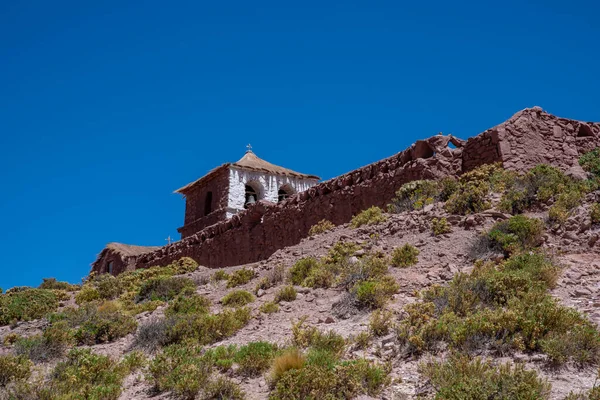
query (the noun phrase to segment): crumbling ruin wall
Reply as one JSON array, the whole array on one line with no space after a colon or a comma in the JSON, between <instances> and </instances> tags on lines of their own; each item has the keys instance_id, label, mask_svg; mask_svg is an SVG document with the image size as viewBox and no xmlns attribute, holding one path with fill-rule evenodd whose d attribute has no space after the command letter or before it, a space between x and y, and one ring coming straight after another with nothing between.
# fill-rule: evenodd
<instances>
[{"instance_id":1,"label":"crumbling ruin wall","mask_svg":"<svg viewBox=\"0 0 600 400\"><path fill-rule=\"evenodd\" d=\"M393 197L398 188L404 183L419 179L436 179L446 176L455 176L484 164L501 162L505 168L522 172L542 163L554 165L564 170L574 168L580 155L600 145L600 124L575 121L556 117L545 112L539 106L519 112L507 121L464 142L451 136L435 136L426 140L418 141L408 149L391 157L319 184L278 204L262 201L227 220L208 227L179 241L138 257L136 261L136 268L167 264L184 256L191 257L201 264L210 267L220 267L244 264L265 259L279 249L299 243L302 238L306 237L311 226L325 218L337 225L348 222L355 214L371 206L384 207ZM449 148L448 143L453 143L456 148Z\"/></svg>"}]
</instances>

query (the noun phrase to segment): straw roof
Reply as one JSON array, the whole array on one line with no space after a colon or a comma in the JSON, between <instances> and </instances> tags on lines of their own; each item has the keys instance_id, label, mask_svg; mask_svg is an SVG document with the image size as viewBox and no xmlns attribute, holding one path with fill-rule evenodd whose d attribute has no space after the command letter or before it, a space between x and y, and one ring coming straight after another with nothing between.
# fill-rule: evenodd
<instances>
[{"instance_id":1,"label":"straw roof","mask_svg":"<svg viewBox=\"0 0 600 400\"><path fill-rule=\"evenodd\" d=\"M143 246L123 244L123 243L112 242L107 245L106 249L114 251L120 255L125 257L136 256L147 253L151 252L160 248L159 246Z\"/></svg>"},{"instance_id":2,"label":"straw roof","mask_svg":"<svg viewBox=\"0 0 600 400\"><path fill-rule=\"evenodd\" d=\"M236 162L232 163L226 163L210 171L205 175L197 180L175 191L175 193L179 193L183 194L191 188L207 180L213 175L225 168L229 168L230 167L238 169L263 172L275 175L288 176L303 179L309 179L320 180L319 176L300 173L280 166L275 165L264 160L255 155L251 150L248 150L242 158Z\"/></svg>"}]
</instances>

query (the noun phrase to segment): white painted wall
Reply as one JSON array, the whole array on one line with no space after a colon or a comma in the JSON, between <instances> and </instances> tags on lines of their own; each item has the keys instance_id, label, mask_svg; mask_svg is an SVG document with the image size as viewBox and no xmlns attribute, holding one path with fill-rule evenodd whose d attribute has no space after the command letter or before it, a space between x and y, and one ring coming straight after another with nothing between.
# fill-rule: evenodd
<instances>
[{"instance_id":1,"label":"white painted wall","mask_svg":"<svg viewBox=\"0 0 600 400\"><path fill-rule=\"evenodd\" d=\"M289 185L294 189L296 193L307 190L319 182L314 179L302 179L285 176L281 176L258 172L243 170L230 167L229 192L227 214L227 218L230 218L239 211L244 210L245 196L245 186L250 182L258 182L260 187L260 193L258 193L259 200L266 200L274 203L278 203L278 192L281 187L285 185Z\"/></svg>"}]
</instances>

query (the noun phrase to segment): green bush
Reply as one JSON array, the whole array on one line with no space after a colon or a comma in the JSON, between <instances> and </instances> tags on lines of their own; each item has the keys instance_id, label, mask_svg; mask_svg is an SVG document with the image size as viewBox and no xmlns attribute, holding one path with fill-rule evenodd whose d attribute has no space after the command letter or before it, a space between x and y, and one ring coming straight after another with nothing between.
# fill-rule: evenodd
<instances>
[{"instance_id":1,"label":"green bush","mask_svg":"<svg viewBox=\"0 0 600 400\"><path fill-rule=\"evenodd\" d=\"M539 246L542 242L542 236L544 232L544 225L542 221L536 218L531 218L521 215L515 215L507 220L496 223L487 234L492 248L502 251L507 254L511 254L519 251L526 250Z\"/></svg>"},{"instance_id":2,"label":"green bush","mask_svg":"<svg viewBox=\"0 0 600 400\"><path fill-rule=\"evenodd\" d=\"M101 299L100 293L99 293L98 289L90 285L84 285L81 290L78 291L75 295L75 300L76 304L80 305Z\"/></svg>"},{"instance_id":3,"label":"green bush","mask_svg":"<svg viewBox=\"0 0 600 400\"><path fill-rule=\"evenodd\" d=\"M204 357L209 359L213 366L217 367L221 372L225 372L231 369L235 361L234 360L237 353L238 349L236 345L222 346L224 345L209 349L205 352Z\"/></svg>"},{"instance_id":4,"label":"green bush","mask_svg":"<svg viewBox=\"0 0 600 400\"><path fill-rule=\"evenodd\" d=\"M168 301L173 299L180 294L190 294L194 292L196 286L192 280L188 278L167 276L158 276L143 283L140 288L135 302L152 301L159 300Z\"/></svg>"},{"instance_id":5,"label":"green bush","mask_svg":"<svg viewBox=\"0 0 600 400\"><path fill-rule=\"evenodd\" d=\"M7 291L7 293L0 295L0 325L6 325L15 321L27 321L41 318L52 312L56 311L59 304L55 293L50 290L42 289L27 288L17 291Z\"/></svg>"},{"instance_id":6,"label":"green bush","mask_svg":"<svg viewBox=\"0 0 600 400\"><path fill-rule=\"evenodd\" d=\"M202 355L202 347L195 345L174 344L163 349L152 361L149 367L148 378L153 384L155 389L159 392L170 391L177 396L182 398L191 400L195 398L199 391L206 386L209 381L212 370L212 366L210 360Z\"/></svg>"},{"instance_id":7,"label":"green bush","mask_svg":"<svg viewBox=\"0 0 600 400\"><path fill-rule=\"evenodd\" d=\"M415 265L418 261L419 250L415 247L409 244L406 244L401 247L395 248L392 254L392 258L391 262L394 267L404 268L410 266Z\"/></svg>"},{"instance_id":8,"label":"green bush","mask_svg":"<svg viewBox=\"0 0 600 400\"><path fill-rule=\"evenodd\" d=\"M303 285L304 281L311 273L315 269L319 268L319 263L316 258L312 257L307 257L299 260L290 268L289 273L289 278L292 284L297 285Z\"/></svg>"},{"instance_id":9,"label":"green bush","mask_svg":"<svg viewBox=\"0 0 600 400\"><path fill-rule=\"evenodd\" d=\"M233 272L228 276L227 281L227 287L230 288L242 285L247 283L255 277L255 272L250 269L243 268Z\"/></svg>"},{"instance_id":10,"label":"green bush","mask_svg":"<svg viewBox=\"0 0 600 400\"><path fill-rule=\"evenodd\" d=\"M284 281L285 277L285 268L281 263L270 270L258 283L255 287L255 293L258 293L258 290L263 289L261 290L266 290L277 285L278 284Z\"/></svg>"},{"instance_id":11,"label":"green bush","mask_svg":"<svg viewBox=\"0 0 600 400\"><path fill-rule=\"evenodd\" d=\"M580 157L579 162L583 169L596 177L600 177L600 147L586 153Z\"/></svg>"},{"instance_id":12,"label":"green bush","mask_svg":"<svg viewBox=\"0 0 600 400\"><path fill-rule=\"evenodd\" d=\"M259 309L261 312L266 314L275 313L279 311L279 306L277 303L273 302L267 302L263 304L262 304Z\"/></svg>"},{"instance_id":13,"label":"green bush","mask_svg":"<svg viewBox=\"0 0 600 400\"><path fill-rule=\"evenodd\" d=\"M426 350L435 351L438 344L445 343L456 350L465 351L476 351L482 348L504 351L509 349L545 352L553 364L560 364L570 360L583 364L596 363L600 358L600 334L586 318L574 310L561 305L546 292L555 285L560 270L545 255L536 253L521 253L498 265L491 263L477 263L471 274L457 274L447 286L435 286L422 293L423 302L409 304L404 310L407 316L397 327L398 337L408 353L418 353Z\"/></svg>"},{"instance_id":14,"label":"green bush","mask_svg":"<svg viewBox=\"0 0 600 400\"><path fill-rule=\"evenodd\" d=\"M237 352L234 361L239 365L238 372L239 373L246 376L257 376L267 371L270 367L273 359L278 352L278 347L274 344L266 342L252 342L241 347Z\"/></svg>"},{"instance_id":15,"label":"green bush","mask_svg":"<svg viewBox=\"0 0 600 400\"><path fill-rule=\"evenodd\" d=\"M364 225L375 225L380 223L386 221L387 217L383 213L380 207L373 206L361 212L353 217L349 225L353 228L357 228Z\"/></svg>"},{"instance_id":16,"label":"green bush","mask_svg":"<svg viewBox=\"0 0 600 400\"><path fill-rule=\"evenodd\" d=\"M484 361L479 358L471 359L467 356L454 354L446 362L430 361L420 366L421 373L429 379L436 392L436 398L452 400L477 399L548 399L550 394L550 383L538 377L535 371L525 369L522 364L503 364L495 367L490 361Z\"/></svg>"},{"instance_id":17,"label":"green bush","mask_svg":"<svg viewBox=\"0 0 600 400\"><path fill-rule=\"evenodd\" d=\"M271 394L269 399L329 399L333 400L354 398L362 394L366 394L374 397L378 396L383 388L390 383L389 370L373 364L363 359L338 362L332 367L315 364L305 364L300 368L292 368L283 373L276 381L275 387Z\"/></svg>"},{"instance_id":18,"label":"green bush","mask_svg":"<svg viewBox=\"0 0 600 400\"><path fill-rule=\"evenodd\" d=\"M309 236L313 236L324 233L328 231L335 229L335 225L331 222L327 220L323 219L316 224L311 227L309 231Z\"/></svg>"},{"instance_id":19,"label":"green bush","mask_svg":"<svg viewBox=\"0 0 600 400\"><path fill-rule=\"evenodd\" d=\"M345 348L345 341L343 337L332 330L323 333L313 326L305 326L305 318L301 318L298 322L292 325L293 342L296 346L304 348L309 347L319 350L324 350L336 355L342 354Z\"/></svg>"},{"instance_id":20,"label":"green bush","mask_svg":"<svg viewBox=\"0 0 600 400\"><path fill-rule=\"evenodd\" d=\"M397 192L396 191L395 197L388 206L388 211L392 213L397 213L425 208L425 206L433 203L439 199L440 191L440 185L438 182L430 180L418 180L403 184Z\"/></svg>"},{"instance_id":21,"label":"green bush","mask_svg":"<svg viewBox=\"0 0 600 400\"><path fill-rule=\"evenodd\" d=\"M28 379L31 374L32 363L26 357L9 355L0 355L0 388L4 387L9 383L15 381L22 381Z\"/></svg>"},{"instance_id":22,"label":"green bush","mask_svg":"<svg viewBox=\"0 0 600 400\"><path fill-rule=\"evenodd\" d=\"M73 343L73 333L69 328L65 321L59 321L54 323L45 329L42 335L38 335L25 338L20 338L16 340L14 350L17 355L23 355L35 362L46 362L64 355L66 351Z\"/></svg>"},{"instance_id":23,"label":"green bush","mask_svg":"<svg viewBox=\"0 0 600 400\"><path fill-rule=\"evenodd\" d=\"M211 303L209 299L204 296L195 293L189 296L179 296L172 302L169 305L165 311L165 315L169 316L179 314L188 314L207 313L210 311Z\"/></svg>"},{"instance_id":24,"label":"green bush","mask_svg":"<svg viewBox=\"0 0 600 400\"><path fill-rule=\"evenodd\" d=\"M192 314L179 316L172 321L171 325L168 329L165 344L184 342L190 340L195 341L203 345L211 344L219 341L231 336L247 324L251 317L251 313L247 307L232 309L226 309L217 314Z\"/></svg>"},{"instance_id":25,"label":"green bush","mask_svg":"<svg viewBox=\"0 0 600 400\"><path fill-rule=\"evenodd\" d=\"M359 303L363 306L374 308L382 308L392 297L392 296L398 292L399 286L393 277L387 275L382 277L359 282L355 286L353 290Z\"/></svg>"},{"instance_id":26,"label":"green bush","mask_svg":"<svg viewBox=\"0 0 600 400\"><path fill-rule=\"evenodd\" d=\"M70 308L52 318L56 320L64 320L73 331L73 335L76 341L80 344L95 345L93 344L111 342L126 335L135 331L137 327L137 323L134 317L126 314L120 309L119 304L113 301L107 301L101 304L90 303L84 305L77 309Z\"/></svg>"},{"instance_id":27,"label":"green bush","mask_svg":"<svg viewBox=\"0 0 600 400\"><path fill-rule=\"evenodd\" d=\"M254 301L254 296L250 293L244 290L234 290L226 295L222 298L221 303L225 306L236 307L240 307Z\"/></svg>"},{"instance_id":28,"label":"green bush","mask_svg":"<svg viewBox=\"0 0 600 400\"><path fill-rule=\"evenodd\" d=\"M283 287L276 293L274 302L279 303L283 301L288 302L294 301L297 297L297 293L293 286L289 285Z\"/></svg>"},{"instance_id":29,"label":"green bush","mask_svg":"<svg viewBox=\"0 0 600 400\"><path fill-rule=\"evenodd\" d=\"M437 236L451 232L451 228L449 224L446 219L447 218L433 218L431 222L432 222L432 232L434 236Z\"/></svg>"},{"instance_id":30,"label":"green bush","mask_svg":"<svg viewBox=\"0 0 600 400\"><path fill-rule=\"evenodd\" d=\"M204 389L204 394L202 398L204 400L242 400L246 398L245 394L239 387L239 386L229 379L222 377L218 377L208 383Z\"/></svg>"},{"instance_id":31,"label":"green bush","mask_svg":"<svg viewBox=\"0 0 600 400\"><path fill-rule=\"evenodd\" d=\"M57 290L74 291L80 289L79 285L73 285L67 282L57 281L56 278L43 278L43 282L39 285L38 289L45 289L50 290L54 289Z\"/></svg>"},{"instance_id":32,"label":"green bush","mask_svg":"<svg viewBox=\"0 0 600 400\"><path fill-rule=\"evenodd\" d=\"M389 333L393 325L393 313L388 310L375 310L372 314L370 318L370 322L369 327L371 333L375 336L383 336Z\"/></svg>"},{"instance_id":33,"label":"green bush","mask_svg":"<svg viewBox=\"0 0 600 400\"><path fill-rule=\"evenodd\" d=\"M123 288L119 279L114 276L110 274L101 274L93 277L89 283L96 288L99 294L101 299L108 299L108 300L117 298L123 291Z\"/></svg>"},{"instance_id":34,"label":"green bush","mask_svg":"<svg viewBox=\"0 0 600 400\"><path fill-rule=\"evenodd\" d=\"M74 349L69 352L66 361L59 363L51 374L51 380L45 383L39 390L39 399L85 399L116 400L121 394L123 380L131 371L126 364L113 361L109 357L93 353L90 349Z\"/></svg>"},{"instance_id":35,"label":"green bush","mask_svg":"<svg viewBox=\"0 0 600 400\"><path fill-rule=\"evenodd\" d=\"M227 274L224 270L220 269L216 271L215 271L211 277L211 280L215 282L220 282L218 281L226 280L229 278L229 274Z\"/></svg>"},{"instance_id":36,"label":"green bush","mask_svg":"<svg viewBox=\"0 0 600 400\"><path fill-rule=\"evenodd\" d=\"M168 265L167 268L172 268L175 274L182 274L194 272L198 267L198 263L191 258L187 257L183 257L178 260Z\"/></svg>"}]
</instances>

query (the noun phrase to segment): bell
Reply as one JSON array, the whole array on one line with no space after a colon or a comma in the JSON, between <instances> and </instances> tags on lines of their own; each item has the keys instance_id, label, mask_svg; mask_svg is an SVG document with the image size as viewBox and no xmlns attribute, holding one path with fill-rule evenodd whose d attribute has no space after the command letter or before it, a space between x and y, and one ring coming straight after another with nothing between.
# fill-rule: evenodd
<instances>
[{"instance_id":1,"label":"bell","mask_svg":"<svg viewBox=\"0 0 600 400\"><path fill-rule=\"evenodd\" d=\"M245 204L249 205L254 204L256 201L254 195L250 195L248 198L247 203Z\"/></svg>"}]
</instances>

